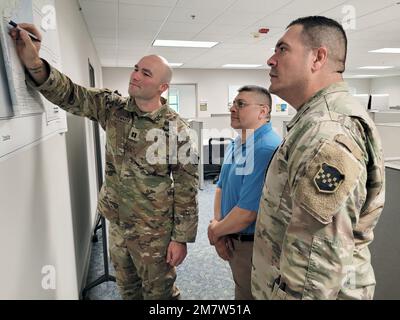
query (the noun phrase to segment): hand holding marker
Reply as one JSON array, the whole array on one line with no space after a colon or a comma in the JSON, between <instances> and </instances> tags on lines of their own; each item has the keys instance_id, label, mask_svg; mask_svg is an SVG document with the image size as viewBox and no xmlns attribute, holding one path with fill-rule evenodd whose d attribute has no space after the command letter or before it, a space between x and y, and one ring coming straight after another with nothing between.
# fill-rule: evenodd
<instances>
[{"instance_id":1,"label":"hand holding marker","mask_svg":"<svg viewBox=\"0 0 400 320\"><path fill-rule=\"evenodd\" d=\"M9 24L17 29L17 30L21 31L23 30L28 33L28 34L32 40L32 41L41 42L41 40L39 39L33 34L25 30L18 26L18 24L11 20L10 19Z\"/></svg>"}]
</instances>

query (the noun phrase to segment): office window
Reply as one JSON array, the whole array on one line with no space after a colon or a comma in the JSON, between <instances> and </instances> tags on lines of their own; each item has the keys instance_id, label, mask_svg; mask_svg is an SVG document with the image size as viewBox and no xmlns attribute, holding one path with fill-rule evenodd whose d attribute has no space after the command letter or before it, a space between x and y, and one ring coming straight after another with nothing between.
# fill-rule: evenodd
<instances>
[{"instance_id":1,"label":"office window","mask_svg":"<svg viewBox=\"0 0 400 320\"><path fill-rule=\"evenodd\" d=\"M180 114L181 117L186 119L195 118L197 114L196 110L197 106L197 91L196 84L171 84L169 88L167 96L168 98L168 103L171 108Z\"/></svg>"},{"instance_id":2,"label":"office window","mask_svg":"<svg viewBox=\"0 0 400 320\"><path fill-rule=\"evenodd\" d=\"M171 108L175 111L179 113L179 90L174 88L170 88L168 94L168 103Z\"/></svg>"}]
</instances>

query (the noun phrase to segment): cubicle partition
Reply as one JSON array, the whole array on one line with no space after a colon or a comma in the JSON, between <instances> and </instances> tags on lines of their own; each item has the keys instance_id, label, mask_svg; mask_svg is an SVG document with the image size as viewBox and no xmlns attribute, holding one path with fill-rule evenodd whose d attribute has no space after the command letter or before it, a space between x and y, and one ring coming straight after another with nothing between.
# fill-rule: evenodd
<instances>
[{"instance_id":1,"label":"cubicle partition","mask_svg":"<svg viewBox=\"0 0 400 320\"><path fill-rule=\"evenodd\" d=\"M375 236L371 246L372 263L374 268L377 284L376 286L375 299L400 299L400 277L398 277L400 262L400 241L398 237L400 226L400 147L399 139L400 135L400 123L387 122L376 124L381 137L385 159L386 187L386 196L384 209L374 232ZM389 119L388 113L376 114L381 122ZM395 114L391 113L391 118L395 119L396 116L400 116L400 113Z\"/></svg>"}]
</instances>

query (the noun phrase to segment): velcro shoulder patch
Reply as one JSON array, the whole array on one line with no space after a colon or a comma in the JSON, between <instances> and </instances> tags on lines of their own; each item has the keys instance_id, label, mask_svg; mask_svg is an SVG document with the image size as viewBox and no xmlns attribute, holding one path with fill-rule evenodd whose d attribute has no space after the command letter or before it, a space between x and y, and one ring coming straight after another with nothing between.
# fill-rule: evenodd
<instances>
[{"instance_id":1,"label":"velcro shoulder patch","mask_svg":"<svg viewBox=\"0 0 400 320\"><path fill-rule=\"evenodd\" d=\"M320 169L317 173L314 178L314 183L316 187L319 192L329 193L333 193L337 191L340 184L344 181L345 177L337 168L333 166L326 163L321 164Z\"/></svg>"},{"instance_id":2,"label":"velcro shoulder patch","mask_svg":"<svg viewBox=\"0 0 400 320\"><path fill-rule=\"evenodd\" d=\"M363 158L363 153L362 151L357 144L350 139L350 138L343 134L337 134L334 138L334 140L347 148L357 159L361 161Z\"/></svg>"},{"instance_id":3,"label":"velcro shoulder patch","mask_svg":"<svg viewBox=\"0 0 400 320\"><path fill-rule=\"evenodd\" d=\"M314 157L308 161L306 167L302 176L297 179L297 183L294 187L294 198L296 205L310 214L321 223L328 224L332 221L333 216L337 214L342 206L344 206L348 198L358 183L362 168L360 162L356 159L346 150L335 141L330 141L324 140L318 146Z\"/></svg>"}]
</instances>

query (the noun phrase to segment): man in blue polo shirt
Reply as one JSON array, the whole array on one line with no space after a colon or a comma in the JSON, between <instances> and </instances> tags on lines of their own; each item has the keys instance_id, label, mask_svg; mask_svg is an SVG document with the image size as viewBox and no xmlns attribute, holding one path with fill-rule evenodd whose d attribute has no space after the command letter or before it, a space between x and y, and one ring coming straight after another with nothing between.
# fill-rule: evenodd
<instances>
[{"instance_id":1,"label":"man in blue polo shirt","mask_svg":"<svg viewBox=\"0 0 400 320\"><path fill-rule=\"evenodd\" d=\"M267 89L257 86L244 86L238 90L238 94L230 107L232 128L238 130L239 135L227 149L216 190L214 205L214 219L209 222L208 233L210 244L214 245L219 256L223 259L229 261L235 283L235 300L248 300L253 299L251 292L251 273L254 232L256 219L266 171L273 154L282 140L273 130L270 122L271 102L271 97Z\"/></svg>"}]
</instances>

